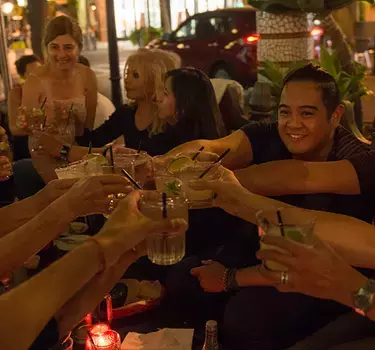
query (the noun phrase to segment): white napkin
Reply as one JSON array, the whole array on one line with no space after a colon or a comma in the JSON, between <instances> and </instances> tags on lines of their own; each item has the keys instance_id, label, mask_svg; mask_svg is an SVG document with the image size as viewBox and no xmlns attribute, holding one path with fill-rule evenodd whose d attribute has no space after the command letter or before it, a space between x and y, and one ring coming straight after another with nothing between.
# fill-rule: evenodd
<instances>
[{"instance_id":1,"label":"white napkin","mask_svg":"<svg viewBox=\"0 0 375 350\"><path fill-rule=\"evenodd\" d=\"M193 332L195 331L192 329L172 329L166 328L160 330L156 332L145 334L141 334L133 332L128 333L121 346L121 350L158 350L162 349L175 350L191 350L192 346Z\"/></svg>"}]
</instances>

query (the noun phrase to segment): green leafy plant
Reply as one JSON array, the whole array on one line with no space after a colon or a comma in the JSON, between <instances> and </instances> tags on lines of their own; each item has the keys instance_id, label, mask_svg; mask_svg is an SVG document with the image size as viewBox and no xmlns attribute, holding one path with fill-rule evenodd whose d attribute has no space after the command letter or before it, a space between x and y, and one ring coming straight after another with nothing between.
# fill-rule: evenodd
<instances>
[{"instance_id":1,"label":"green leafy plant","mask_svg":"<svg viewBox=\"0 0 375 350\"><path fill-rule=\"evenodd\" d=\"M321 13L331 12L331 11L345 7L356 1L362 1L360 0L248 0L248 4L254 7L266 12L277 13L284 13L290 11ZM369 3L374 5L374 0L362 0Z\"/></svg>"},{"instance_id":2,"label":"green leafy plant","mask_svg":"<svg viewBox=\"0 0 375 350\"><path fill-rule=\"evenodd\" d=\"M342 100L347 100L353 103L359 98L372 94L372 91L364 84L364 80L366 73L366 67L356 62L355 63L355 74L349 74L342 70L341 64L337 52L330 53L326 48L322 47L320 60L313 61L334 76L338 84ZM286 74L295 69L302 66L304 63L294 63L285 69L276 63L268 61L266 60L259 70L259 74L268 80L272 88L272 93L276 101L279 102L283 86L283 80Z\"/></svg>"},{"instance_id":3,"label":"green leafy plant","mask_svg":"<svg viewBox=\"0 0 375 350\"><path fill-rule=\"evenodd\" d=\"M129 39L136 46L139 42L139 38L142 38L142 41L144 45L146 45L151 41L155 39L161 38L162 34L162 29L151 27L145 27L147 28L143 28L135 30L130 34Z\"/></svg>"}]
</instances>

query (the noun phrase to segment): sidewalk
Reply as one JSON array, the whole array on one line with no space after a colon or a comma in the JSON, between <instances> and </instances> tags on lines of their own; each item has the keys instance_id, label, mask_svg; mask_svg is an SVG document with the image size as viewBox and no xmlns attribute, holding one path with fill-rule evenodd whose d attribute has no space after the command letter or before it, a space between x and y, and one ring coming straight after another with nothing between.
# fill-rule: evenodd
<instances>
[{"instance_id":1,"label":"sidewalk","mask_svg":"<svg viewBox=\"0 0 375 350\"><path fill-rule=\"evenodd\" d=\"M138 49L138 46L134 45L128 40L129 41L123 41L123 40L117 42L119 51L120 50L129 51ZM98 50L104 50L108 49L108 42L100 41L99 42L98 40L97 45Z\"/></svg>"}]
</instances>

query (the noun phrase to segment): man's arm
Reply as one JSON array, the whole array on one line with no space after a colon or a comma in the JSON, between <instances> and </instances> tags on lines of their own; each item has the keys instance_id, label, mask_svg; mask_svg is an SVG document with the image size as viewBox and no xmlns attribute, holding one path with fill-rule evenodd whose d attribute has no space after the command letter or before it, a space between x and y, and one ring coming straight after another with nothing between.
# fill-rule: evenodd
<instances>
[{"instance_id":1,"label":"man's arm","mask_svg":"<svg viewBox=\"0 0 375 350\"><path fill-rule=\"evenodd\" d=\"M266 196L274 196L296 194L329 193L337 194L354 195L362 193L358 175L355 168L349 160L345 160L330 162L307 162L296 160L280 160L253 166L235 171L236 176L244 187L254 193Z\"/></svg>"},{"instance_id":2,"label":"man's arm","mask_svg":"<svg viewBox=\"0 0 375 350\"><path fill-rule=\"evenodd\" d=\"M375 227L362 221L348 216L326 212L318 211L309 211L312 218L316 216L316 226L314 232L320 239L328 243L352 265L365 268L375 269ZM236 191L234 187L232 191L236 198L236 202L235 206L238 210L231 210L232 214L250 222L257 224L256 214L261 210L269 210L284 207L293 207L282 202L250 193L246 190L239 187Z\"/></svg>"},{"instance_id":3,"label":"man's arm","mask_svg":"<svg viewBox=\"0 0 375 350\"><path fill-rule=\"evenodd\" d=\"M234 133L226 137L215 140L197 140L188 142L175 148L166 154L172 156L181 153L198 151L200 147L204 146L205 147L204 151L218 154L222 154L226 149L230 148L231 152L222 160L222 165L230 169L239 169L250 165L253 160L253 154L251 144L247 136L242 130L239 130Z\"/></svg>"}]
</instances>

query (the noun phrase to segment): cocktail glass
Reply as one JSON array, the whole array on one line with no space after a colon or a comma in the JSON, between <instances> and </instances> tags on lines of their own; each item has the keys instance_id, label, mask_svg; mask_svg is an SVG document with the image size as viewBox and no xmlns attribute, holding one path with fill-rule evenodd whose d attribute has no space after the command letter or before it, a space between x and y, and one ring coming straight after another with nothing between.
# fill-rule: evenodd
<instances>
[{"instance_id":1,"label":"cocktail glass","mask_svg":"<svg viewBox=\"0 0 375 350\"><path fill-rule=\"evenodd\" d=\"M189 209L199 209L212 207L213 199L213 190L195 190L190 187L189 182L193 180L198 180L205 170L206 171L208 168L213 167L204 175L204 179L214 180L215 179L220 179L221 173L219 170L219 165L214 165L210 162L195 162L188 164L182 168L178 171L174 172L173 174L182 181L182 190L186 195L189 201Z\"/></svg>"},{"instance_id":2,"label":"cocktail glass","mask_svg":"<svg viewBox=\"0 0 375 350\"><path fill-rule=\"evenodd\" d=\"M170 265L175 264L182 260L185 254L185 232L178 231L173 232L153 234L148 237L146 241L147 245L147 254L149 259L154 263L160 265ZM143 214L153 220L163 220L163 202L161 193L157 192L146 192L142 197L140 201L140 209ZM182 197L168 197L166 201L166 212L168 219L178 218L183 219L188 223L188 202L186 198Z\"/></svg>"},{"instance_id":3,"label":"cocktail glass","mask_svg":"<svg viewBox=\"0 0 375 350\"><path fill-rule=\"evenodd\" d=\"M280 236L284 235L286 239L291 241L296 244L301 244L310 248L314 247L315 243L314 231L316 219L314 215L309 211L296 208L279 208L281 223L276 210L261 211L257 213L258 228L260 236L265 235ZM287 267L273 261L265 261L264 266L268 269L274 271L288 271ZM268 249L274 250L285 253L283 249L265 244L261 242L260 245L261 250Z\"/></svg>"},{"instance_id":4,"label":"cocktail glass","mask_svg":"<svg viewBox=\"0 0 375 350\"><path fill-rule=\"evenodd\" d=\"M137 153L136 151L132 152L134 150L129 150L129 153L119 152L115 152L114 159L114 163L116 168L133 168L133 177L137 182L143 189L151 190L155 189L154 176L154 170L153 159L145 152L141 152Z\"/></svg>"},{"instance_id":5,"label":"cocktail glass","mask_svg":"<svg viewBox=\"0 0 375 350\"><path fill-rule=\"evenodd\" d=\"M164 192L170 197L174 197L185 196L183 189L183 184L181 180L177 178L167 174L162 174L155 177L156 190L160 192Z\"/></svg>"},{"instance_id":6,"label":"cocktail glass","mask_svg":"<svg viewBox=\"0 0 375 350\"><path fill-rule=\"evenodd\" d=\"M60 179L82 178L85 176L92 176L104 174L103 173L102 167L93 159L90 160L82 160L65 165L55 169L56 174L59 180Z\"/></svg>"}]
</instances>

